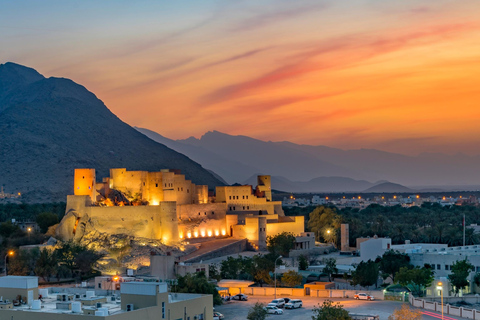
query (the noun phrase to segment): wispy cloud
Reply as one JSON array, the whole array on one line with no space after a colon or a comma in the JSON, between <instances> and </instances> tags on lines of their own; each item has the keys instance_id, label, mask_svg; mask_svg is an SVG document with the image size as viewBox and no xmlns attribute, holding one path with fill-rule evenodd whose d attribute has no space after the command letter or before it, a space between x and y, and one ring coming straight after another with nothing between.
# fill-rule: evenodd
<instances>
[{"instance_id":1,"label":"wispy cloud","mask_svg":"<svg viewBox=\"0 0 480 320\"><path fill-rule=\"evenodd\" d=\"M322 70L333 68L345 68L353 64L370 59L376 56L415 46L422 46L449 38L465 32L470 32L478 29L477 25L465 23L459 24L438 25L422 31L412 32L391 37L382 36L374 37L364 34L354 34L320 42L320 44L308 49L290 58L293 62L279 67L269 72L247 81L222 87L206 95L200 99L200 104L209 104L222 102L248 95L253 90L258 91L264 88L292 78L298 79L304 75ZM332 52L338 52L337 56L316 62L312 60ZM339 60L339 56L346 58Z\"/></svg>"},{"instance_id":2,"label":"wispy cloud","mask_svg":"<svg viewBox=\"0 0 480 320\"><path fill-rule=\"evenodd\" d=\"M305 4L299 3L294 3L295 6L292 6L292 2L288 1L288 6L283 7L281 6L271 6L268 12L263 12L259 13L253 12L249 12L249 17L233 25L230 29L231 32L239 32L257 29L290 19L298 19L302 15L323 10L330 6L325 2L314 2Z\"/></svg>"}]
</instances>

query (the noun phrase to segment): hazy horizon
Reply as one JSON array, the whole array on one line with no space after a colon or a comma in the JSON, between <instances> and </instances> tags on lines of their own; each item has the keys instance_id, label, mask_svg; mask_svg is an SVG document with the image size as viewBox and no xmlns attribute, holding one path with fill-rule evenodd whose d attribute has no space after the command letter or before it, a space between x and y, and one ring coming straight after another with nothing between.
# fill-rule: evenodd
<instances>
[{"instance_id":1,"label":"hazy horizon","mask_svg":"<svg viewBox=\"0 0 480 320\"><path fill-rule=\"evenodd\" d=\"M479 15L480 3L465 1L413 1L391 2L364 0L354 2L324 1L239 1L231 2L209 1L185 3L170 2L86 1L75 3L48 0L40 1L4 2L0 17L0 62L10 61L34 68L44 75L70 78L96 94L117 116L130 125L149 129L171 139L199 138L205 132L215 130L232 135L242 135L265 141L290 141L298 144L319 145L342 149L374 149L415 156L423 152L479 154L475 147L480 141L480 113L476 104L480 97L477 80L480 69Z\"/></svg>"}]
</instances>

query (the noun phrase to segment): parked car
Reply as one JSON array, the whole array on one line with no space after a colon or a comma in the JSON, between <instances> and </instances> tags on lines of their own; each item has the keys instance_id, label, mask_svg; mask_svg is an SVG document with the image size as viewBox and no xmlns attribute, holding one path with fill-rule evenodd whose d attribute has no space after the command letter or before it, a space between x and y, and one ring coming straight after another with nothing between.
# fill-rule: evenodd
<instances>
[{"instance_id":1,"label":"parked car","mask_svg":"<svg viewBox=\"0 0 480 320\"><path fill-rule=\"evenodd\" d=\"M248 300L248 296L244 294L240 293L238 294L237 294L233 296L231 296L231 300L247 301Z\"/></svg>"},{"instance_id":2,"label":"parked car","mask_svg":"<svg viewBox=\"0 0 480 320\"><path fill-rule=\"evenodd\" d=\"M267 311L268 314L276 314L278 315L283 314L283 310L276 307L276 306L270 304L263 308Z\"/></svg>"},{"instance_id":3,"label":"parked car","mask_svg":"<svg viewBox=\"0 0 480 320\"><path fill-rule=\"evenodd\" d=\"M286 309L291 309L300 308L304 305L303 304L302 300L298 299L292 299L284 305Z\"/></svg>"},{"instance_id":4,"label":"parked car","mask_svg":"<svg viewBox=\"0 0 480 320\"><path fill-rule=\"evenodd\" d=\"M282 298L278 298L280 299L275 299L270 302L269 304L274 304L275 306L279 308L283 308L285 305L285 300Z\"/></svg>"},{"instance_id":5,"label":"parked car","mask_svg":"<svg viewBox=\"0 0 480 320\"><path fill-rule=\"evenodd\" d=\"M361 300L370 300L368 301L374 300L374 297L365 293L359 293L354 295L354 299Z\"/></svg>"},{"instance_id":6,"label":"parked car","mask_svg":"<svg viewBox=\"0 0 480 320\"><path fill-rule=\"evenodd\" d=\"M213 313L214 319L218 318L218 320L222 320L224 319L224 315L222 313L218 312L215 312Z\"/></svg>"}]
</instances>

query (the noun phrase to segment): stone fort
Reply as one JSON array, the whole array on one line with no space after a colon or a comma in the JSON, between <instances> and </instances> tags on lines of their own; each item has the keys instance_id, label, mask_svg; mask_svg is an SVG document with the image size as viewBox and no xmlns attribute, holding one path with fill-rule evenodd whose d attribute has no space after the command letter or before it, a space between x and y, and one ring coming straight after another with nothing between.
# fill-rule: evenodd
<instances>
[{"instance_id":1,"label":"stone fort","mask_svg":"<svg viewBox=\"0 0 480 320\"><path fill-rule=\"evenodd\" d=\"M257 176L257 186L244 185L240 186L217 186L214 194L209 194L208 185L195 185L177 170L164 169L158 172L136 171L128 171L124 168L111 169L109 177L103 178L103 182L96 182L95 169L75 169L74 180L74 194L67 196L66 214L56 229L57 236L64 240L81 240L87 229L109 234L125 234L133 236L161 240L165 245L194 238L209 238L224 237L247 238L250 243L260 250L265 249L267 236L272 236L284 231L299 235L304 232L304 217L285 217L280 201L272 201L271 177L267 175Z\"/></svg>"}]
</instances>

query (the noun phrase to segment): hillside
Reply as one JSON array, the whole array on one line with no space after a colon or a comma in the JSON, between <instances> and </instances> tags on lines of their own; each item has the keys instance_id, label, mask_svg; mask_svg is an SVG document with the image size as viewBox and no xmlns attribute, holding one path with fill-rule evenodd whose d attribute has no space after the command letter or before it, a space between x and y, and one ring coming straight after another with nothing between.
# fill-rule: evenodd
<instances>
[{"instance_id":1,"label":"hillside","mask_svg":"<svg viewBox=\"0 0 480 320\"><path fill-rule=\"evenodd\" d=\"M109 168L124 167L130 170L141 170L156 171L166 168L178 169L196 184L206 184L212 187L224 184L197 163L159 143L153 141L120 120L92 93L82 86L68 79L60 78L45 78L33 69L11 63L0 64L0 185L4 186L6 192L22 192L22 199L30 202L65 201L65 196L73 192L73 173L75 168L97 168L97 180L109 175Z\"/></svg>"}]
</instances>

